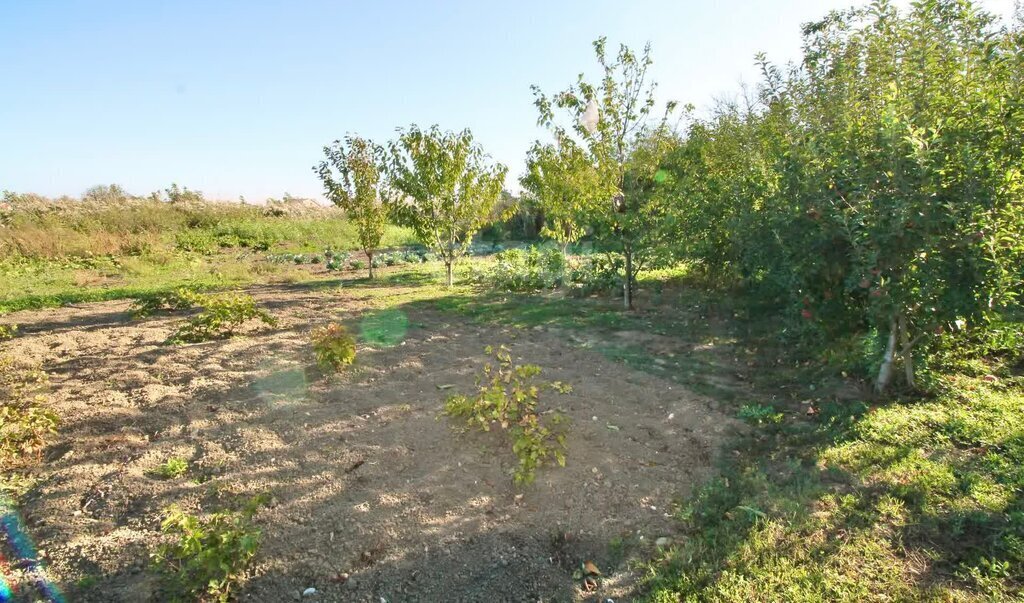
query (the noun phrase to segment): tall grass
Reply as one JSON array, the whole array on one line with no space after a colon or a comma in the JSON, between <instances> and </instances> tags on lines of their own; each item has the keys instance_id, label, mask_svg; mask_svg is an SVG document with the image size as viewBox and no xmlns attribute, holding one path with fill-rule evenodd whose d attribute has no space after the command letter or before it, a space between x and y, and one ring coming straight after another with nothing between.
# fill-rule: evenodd
<instances>
[{"instance_id":1,"label":"tall grass","mask_svg":"<svg viewBox=\"0 0 1024 603\"><path fill-rule=\"evenodd\" d=\"M151 251L175 249L211 254L219 248L277 248L321 249L328 246L340 249L354 249L358 247L355 229L337 208L316 206L310 202L261 206L230 202L191 201L183 203L118 195L93 195L80 199L64 198L53 200L37 196L5 193L0 206L0 257L19 256L25 258L48 259L138 255ZM414 239L410 231L392 226L385 235L385 246L409 244Z\"/></svg>"}]
</instances>

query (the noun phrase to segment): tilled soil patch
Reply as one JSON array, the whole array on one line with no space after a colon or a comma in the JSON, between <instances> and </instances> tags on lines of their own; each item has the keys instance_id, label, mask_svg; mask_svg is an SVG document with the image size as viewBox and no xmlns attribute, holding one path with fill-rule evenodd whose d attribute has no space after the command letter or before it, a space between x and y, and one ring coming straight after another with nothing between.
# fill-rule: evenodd
<instances>
[{"instance_id":1,"label":"tilled soil patch","mask_svg":"<svg viewBox=\"0 0 1024 603\"><path fill-rule=\"evenodd\" d=\"M190 511L213 511L265 492L273 498L254 518L263 532L262 546L238 599L257 601L510 601L601 600L628 597L636 581L627 560L650 555L659 537L677 538L671 506L709 474L713 455L733 425L708 400L659 377L629 368L548 329L519 330L478 325L419 306L399 307L398 336L388 344L361 345L356 365L347 373L328 377L314 367L308 344L309 329L330 320L347 321L356 331L366 309L351 292L266 287L252 292L281 319L277 329L255 328L233 339L181 346L165 345L181 316L130 321L126 303L114 302L13 315L5 320L21 323L23 335L7 345L8 352L39 363L51 374L53 404L64 421L39 470L39 485L22 500L22 516L48 564L50 575L74 601L145 601L161 599L147 557L161 540L159 528L164 509L173 502ZM515 488L509 475L516 459L498 433L462 433L440 412L447 393L471 391L487 345L507 344L515 358L544 368L544 378L572 384L572 394L546 394L541 405L562 407L571 420L566 468L542 467L533 485ZM593 560L605 573L598 592L586 593L572 575L582 561ZM150 470L172 456L189 460L189 473L173 481L153 478ZM317 594L303 598L301 592L312 586Z\"/></svg>"}]
</instances>

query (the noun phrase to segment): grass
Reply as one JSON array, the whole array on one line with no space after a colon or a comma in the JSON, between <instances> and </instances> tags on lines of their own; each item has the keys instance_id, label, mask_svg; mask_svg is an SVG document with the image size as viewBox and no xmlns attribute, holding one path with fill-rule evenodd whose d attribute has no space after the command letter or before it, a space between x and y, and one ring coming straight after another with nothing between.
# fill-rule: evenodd
<instances>
[{"instance_id":1,"label":"grass","mask_svg":"<svg viewBox=\"0 0 1024 603\"><path fill-rule=\"evenodd\" d=\"M224 249L248 248L257 250L288 249L303 251L321 251L329 246L340 251L358 249L356 228L335 208L308 208L298 213L290 213L275 208L227 202L172 203L127 197L104 202L38 199L31 195L15 196L7 207L0 206L0 254L35 259L84 258L106 256L129 256L144 253L176 250L209 253ZM414 237L410 230L392 226L385 229L383 248L411 244Z\"/></svg>"},{"instance_id":2,"label":"grass","mask_svg":"<svg viewBox=\"0 0 1024 603\"><path fill-rule=\"evenodd\" d=\"M991 601L1018 600L1024 593L1024 469L1024 381L1009 367L990 364L987 371L1001 376L995 381L948 367L941 385L927 393L883 403L831 396L820 366L798 363L758 367L755 389L766 394L783 382L819 384L812 400L797 401L809 393L806 386L774 406L750 402L740 407L738 415L755 425L750 434L737 438L723 463L720 477L707 484L694 498L680 502L677 515L687 538L647 567L646 600L659 601ZM786 357L780 345L773 355Z\"/></svg>"}]
</instances>

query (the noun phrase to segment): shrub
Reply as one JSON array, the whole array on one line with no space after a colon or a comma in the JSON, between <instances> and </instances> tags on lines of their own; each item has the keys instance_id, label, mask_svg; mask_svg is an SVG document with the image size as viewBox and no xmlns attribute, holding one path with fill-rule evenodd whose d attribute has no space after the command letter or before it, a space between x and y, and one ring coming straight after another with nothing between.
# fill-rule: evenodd
<instances>
[{"instance_id":1,"label":"shrub","mask_svg":"<svg viewBox=\"0 0 1024 603\"><path fill-rule=\"evenodd\" d=\"M349 263L349 267L353 270L360 270L366 267L365 262L358 260L353 260Z\"/></svg>"},{"instance_id":2,"label":"shrub","mask_svg":"<svg viewBox=\"0 0 1024 603\"><path fill-rule=\"evenodd\" d=\"M166 480L175 479L185 474L188 469L188 462L180 458L169 458L167 461L159 465L152 470L152 475Z\"/></svg>"},{"instance_id":3,"label":"shrub","mask_svg":"<svg viewBox=\"0 0 1024 603\"><path fill-rule=\"evenodd\" d=\"M186 287L181 287L172 291L152 294L136 298L131 307L131 311L134 317L139 318L147 317L159 311L188 310L205 302L205 296L194 290Z\"/></svg>"},{"instance_id":4,"label":"shrub","mask_svg":"<svg viewBox=\"0 0 1024 603\"><path fill-rule=\"evenodd\" d=\"M18 325L14 324L10 325L0 325L0 341L4 340L13 339L17 335L18 329Z\"/></svg>"},{"instance_id":5,"label":"shrub","mask_svg":"<svg viewBox=\"0 0 1024 603\"><path fill-rule=\"evenodd\" d=\"M153 556L154 565L163 575L168 593L173 600L192 600L196 599L227 602L259 549L261 532L252 525L252 518L264 501L258 497L248 502L243 510L231 512L218 512L205 519L184 512L176 506L170 507L162 524L163 533L172 536L174 540L161 546Z\"/></svg>"},{"instance_id":6,"label":"shrub","mask_svg":"<svg viewBox=\"0 0 1024 603\"><path fill-rule=\"evenodd\" d=\"M203 302L204 310L191 318L180 328L171 340L176 343L193 343L231 336L238 327L250 320L258 320L270 326L276 326L276 319L264 310L258 308L253 297L242 294L223 294L206 297Z\"/></svg>"},{"instance_id":7,"label":"shrub","mask_svg":"<svg viewBox=\"0 0 1024 603\"><path fill-rule=\"evenodd\" d=\"M565 424L567 420L559 411L543 414L538 411L539 395L542 388L547 387L562 393L571 392L571 386L558 382L546 383L536 380L543 370L537 365L519 365L513 363L509 350L503 346L497 349L488 346L484 352L494 358L495 364L486 363L476 379L478 390L473 396L454 394L445 401L445 415L465 419L467 426L489 431L495 425L507 433L512 442L512 449L520 463L512 473L516 484L532 484L537 469L553 459L561 466L565 466Z\"/></svg>"},{"instance_id":8,"label":"shrub","mask_svg":"<svg viewBox=\"0 0 1024 603\"><path fill-rule=\"evenodd\" d=\"M339 370L353 362L356 355L356 343L354 337L350 335L344 326L335 323L331 323L326 326L314 330L312 334L312 343L317 363L323 369Z\"/></svg>"},{"instance_id":9,"label":"shrub","mask_svg":"<svg viewBox=\"0 0 1024 603\"><path fill-rule=\"evenodd\" d=\"M622 256L615 254L606 254L586 257L581 259L571 268L568 279L571 283L570 292L575 295L587 295L614 292L622 293L622 278L621 274L624 264Z\"/></svg>"},{"instance_id":10,"label":"shrub","mask_svg":"<svg viewBox=\"0 0 1024 603\"><path fill-rule=\"evenodd\" d=\"M496 288L508 291L531 291L556 288L564 283L566 274L566 265L564 255L556 249L540 249L532 247L527 250L513 249L497 253L495 265L484 273L485 280Z\"/></svg>"},{"instance_id":11,"label":"shrub","mask_svg":"<svg viewBox=\"0 0 1024 603\"><path fill-rule=\"evenodd\" d=\"M46 374L37 368L20 365L10 356L0 357L0 468L6 468L19 464L25 455L41 450L48 435L55 433L59 420L56 414L45 408L48 399L44 392L48 379Z\"/></svg>"}]
</instances>

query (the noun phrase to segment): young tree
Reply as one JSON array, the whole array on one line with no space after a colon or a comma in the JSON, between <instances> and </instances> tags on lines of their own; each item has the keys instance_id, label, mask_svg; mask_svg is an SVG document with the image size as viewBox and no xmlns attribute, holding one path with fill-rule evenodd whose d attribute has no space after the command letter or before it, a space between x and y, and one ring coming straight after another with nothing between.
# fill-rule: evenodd
<instances>
[{"instance_id":1,"label":"young tree","mask_svg":"<svg viewBox=\"0 0 1024 603\"><path fill-rule=\"evenodd\" d=\"M579 240L586 232L586 211L588 196L587 186L595 180L582 150L577 146L565 149L536 142L527 154L527 173L520 178L520 184L543 215L544 227L540 234L556 241L562 246L563 256L569 245Z\"/></svg>"},{"instance_id":2,"label":"young tree","mask_svg":"<svg viewBox=\"0 0 1024 603\"><path fill-rule=\"evenodd\" d=\"M398 139L390 143L390 158L389 179L394 191L391 201L396 219L416 232L419 239L441 258L445 265L448 286L453 285L453 267L458 258L465 254L476 232L496 218L495 209L499 201L507 168L499 163L491 164L479 145L474 144L471 132L467 129L460 132L441 131L436 124L427 131L413 125L406 129L400 129Z\"/></svg>"},{"instance_id":3,"label":"young tree","mask_svg":"<svg viewBox=\"0 0 1024 603\"><path fill-rule=\"evenodd\" d=\"M592 44L603 75L598 85L588 83L581 73L576 84L550 98L534 86L535 104L540 114L538 123L552 131L557 144L560 163L573 173L567 180L580 190L578 208L595 230L595 235L619 247L625 259L624 302L626 308L631 310L638 260L653 257L647 245L654 240L644 236L659 223L646 219L654 214L646 204L658 197L649 194L664 155L668 150L668 116L675 108L675 103L669 102L661 119L652 122L655 84L648 82L648 69L652 63L649 44L639 56L623 44L613 60L606 55L606 38L600 38ZM568 127L556 119L555 109L562 111L572 125Z\"/></svg>"},{"instance_id":4,"label":"young tree","mask_svg":"<svg viewBox=\"0 0 1024 603\"><path fill-rule=\"evenodd\" d=\"M329 200L344 210L349 219L355 222L361 247L369 259L369 278L375 278L373 257L380 246L389 214L383 191L382 171L385 156L383 148L364 138L350 135L345 137L344 142L336 140L332 145L323 148L326 158L314 169L323 183Z\"/></svg>"}]
</instances>

